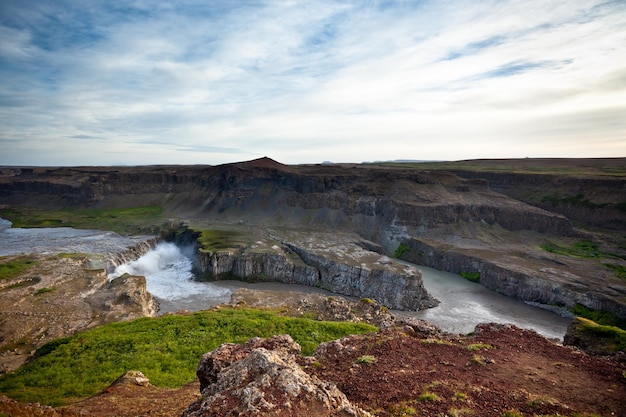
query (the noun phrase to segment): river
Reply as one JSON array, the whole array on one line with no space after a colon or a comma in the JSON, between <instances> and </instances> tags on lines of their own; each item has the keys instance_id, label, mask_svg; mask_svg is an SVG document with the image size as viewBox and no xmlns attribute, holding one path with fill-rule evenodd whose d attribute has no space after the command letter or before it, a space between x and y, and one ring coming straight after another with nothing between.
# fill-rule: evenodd
<instances>
[{"instance_id":1,"label":"river","mask_svg":"<svg viewBox=\"0 0 626 417\"><path fill-rule=\"evenodd\" d=\"M549 311L514 300L488 290L481 285L468 281L457 275L417 265L415 266L422 271L425 288L441 302L437 307L417 312L394 311L395 315L421 318L429 321L446 331L457 333L470 333L478 323L485 322L512 323L522 328L532 329L550 338L562 340L570 320ZM146 276L148 290L160 303L161 313L180 310L198 310L228 302L233 291L239 287L306 292L325 292L319 289L296 285L273 283L251 284L235 281L216 282L212 283L195 281L192 271L191 252L170 243L160 243L156 248L137 260L118 267L109 277L113 278L126 272ZM148 237L124 237L112 232L66 228L49 228L29 229L11 228L11 223L0 218L0 256L24 253L48 253L71 252L108 254L118 252L143 240Z\"/></svg>"}]
</instances>

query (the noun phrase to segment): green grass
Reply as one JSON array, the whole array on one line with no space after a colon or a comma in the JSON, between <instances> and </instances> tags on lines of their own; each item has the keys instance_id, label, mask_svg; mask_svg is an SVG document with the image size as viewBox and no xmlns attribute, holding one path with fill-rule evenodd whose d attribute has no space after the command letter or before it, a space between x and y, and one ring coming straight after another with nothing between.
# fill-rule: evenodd
<instances>
[{"instance_id":1,"label":"green grass","mask_svg":"<svg viewBox=\"0 0 626 417\"><path fill-rule=\"evenodd\" d=\"M478 272L467 272L463 271L459 273L460 276L472 282L476 283L480 282L480 273Z\"/></svg>"},{"instance_id":2,"label":"green grass","mask_svg":"<svg viewBox=\"0 0 626 417\"><path fill-rule=\"evenodd\" d=\"M612 326L617 327L621 329L626 330L626 319L618 317L615 313L607 311L597 310L592 310L580 304L576 304L570 311L579 317L585 318L594 322L601 325Z\"/></svg>"},{"instance_id":3,"label":"green grass","mask_svg":"<svg viewBox=\"0 0 626 417\"><path fill-rule=\"evenodd\" d=\"M614 326L602 325L588 319L577 317L577 330L590 336L597 339L601 339L605 343L607 350L611 352L626 351L626 330L624 330Z\"/></svg>"},{"instance_id":4,"label":"green grass","mask_svg":"<svg viewBox=\"0 0 626 417\"><path fill-rule=\"evenodd\" d=\"M41 295L46 293L55 291L55 288L52 288L44 287L39 289L33 294L36 295Z\"/></svg>"},{"instance_id":5,"label":"green grass","mask_svg":"<svg viewBox=\"0 0 626 417\"><path fill-rule=\"evenodd\" d=\"M361 356L356 359L356 363L363 364L372 364L376 362L377 361L376 357L375 357L371 355L364 355L362 356Z\"/></svg>"},{"instance_id":6,"label":"green grass","mask_svg":"<svg viewBox=\"0 0 626 417\"><path fill-rule=\"evenodd\" d=\"M600 249L597 243L589 241L580 241L570 246L563 246L552 243L544 244L539 247L548 252L563 255L584 258L607 258L624 259L624 255L604 251Z\"/></svg>"},{"instance_id":7,"label":"green grass","mask_svg":"<svg viewBox=\"0 0 626 417\"><path fill-rule=\"evenodd\" d=\"M71 337L53 341L38 349L35 359L12 374L0 377L0 392L16 400L54 405L58 405L93 395L102 390L128 370L140 370L149 378L152 384L162 387L178 387L193 380L200 356L226 342L242 343L253 336L266 337L278 334L290 334L302 347L303 355L310 355L319 343L340 338L348 334L372 332L377 328L365 324L326 322L281 316L276 312L264 310L226 308L215 311L198 312L192 315L171 315L154 318L144 318L129 322L112 323Z\"/></svg>"},{"instance_id":8,"label":"green grass","mask_svg":"<svg viewBox=\"0 0 626 417\"><path fill-rule=\"evenodd\" d=\"M200 230L198 240L201 250L206 251L210 251L234 248L239 245L237 242L237 238L241 234L235 231L221 230L206 230Z\"/></svg>"},{"instance_id":9,"label":"green grass","mask_svg":"<svg viewBox=\"0 0 626 417\"><path fill-rule=\"evenodd\" d=\"M402 258L402 256L409 252L412 249L408 245L404 243L400 243L394 253L394 257L398 259Z\"/></svg>"},{"instance_id":10,"label":"green grass","mask_svg":"<svg viewBox=\"0 0 626 417\"><path fill-rule=\"evenodd\" d=\"M561 197L556 195L549 195L542 197L541 202L548 203L555 205L562 203L571 204L577 206L582 206L590 208L603 208L607 206L607 204L598 204L590 202L589 199L584 199L584 193L580 193L574 196Z\"/></svg>"},{"instance_id":11,"label":"green grass","mask_svg":"<svg viewBox=\"0 0 626 417\"><path fill-rule=\"evenodd\" d=\"M475 351L483 349L491 349L495 347L489 344L479 343L474 343L476 344L471 344L467 346L466 347L467 350L471 351Z\"/></svg>"},{"instance_id":12,"label":"green grass","mask_svg":"<svg viewBox=\"0 0 626 417\"><path fill-rule=\"evenodd\" d=\"M441 397L434 393L427 391L423 393L418 397L418 401L423 402L434 402L441 401Z\"/></svg>"},{"instance_id":13,"label":"green grass","mask_svg":"<svg viewBox=\"0 0 626 417\"><path fill-rule=\"evenodd\" d=\"M621 279L626 280L626 267L622 265L613 264L609 263L604 263L604 266L611 270L615 273L617 277Z\"/></svg>"},{"instance_id":14,"label":"green grass","mask_svg":"<svg viewBox=\"0 0 626 417\"><path fill-rule=\"evenodd\" d=\"M10 220L14 227L72 227L86 229L110 230L123 234L133 234L160 223L162 219L163 208L156 206L139 207L115 209L99 209L95 208L81 209L69 208L60 210L18 209L8 209L0 210L0 217Z\"/></svg>"},{"instance_id":15,"label":"green grass","mask_svg":"<svg viewBox=\"0 0 626 417\"><path fill-rule=\"evenodd\" d=\"M14 278L20 275L30 268L38 264L38 261L28 256L23 256L8 261L6 257L0 258L0 280L6 280Z\"/></svg>"}]
</instances>

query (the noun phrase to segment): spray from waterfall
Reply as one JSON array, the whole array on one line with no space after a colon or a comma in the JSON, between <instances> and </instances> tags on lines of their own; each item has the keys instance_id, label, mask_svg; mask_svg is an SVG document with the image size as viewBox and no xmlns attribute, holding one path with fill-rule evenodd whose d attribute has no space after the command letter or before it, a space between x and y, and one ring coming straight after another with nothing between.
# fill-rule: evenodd
<instances>
[{"instance_id":1,"label":"spray from waterfall","mask_svg":"<svg viewBox=\"0 0 626 417\"><path fill-rule=\"evenodd\" d=\"M133 275L146 276L147 290L154 296L163 300L173 301L188 298L192 296L215 297L222 297L230 294L229 290L206 283L195 281L192 270L193 266L189 251L170 242L161 242L154 248L136 260L117 266L113 272L109 275L109 279L114 279L126 273Z\"/></svg>"}]
</instances>

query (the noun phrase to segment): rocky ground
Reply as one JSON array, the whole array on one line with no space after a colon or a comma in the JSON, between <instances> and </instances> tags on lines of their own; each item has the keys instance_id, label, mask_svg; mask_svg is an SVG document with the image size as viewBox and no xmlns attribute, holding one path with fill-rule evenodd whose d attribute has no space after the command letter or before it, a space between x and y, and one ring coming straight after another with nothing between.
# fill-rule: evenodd
<instances>
[{"instance_id":1,"label":"rocky ground","mask_svg":"<svg viewBox=\"0 0 626 417\"><path fill-rule=\"evenodd\" d=\"M624 416L626 408L626 367L623 362L588 355L576 349L555 344L533 332L506 325L480 325L472 335L461 336L445 334L424 322L415 320L401 323L374 334L348 337L321 345L312 358L298 355L298 347L284 339L276 341L251 341L245 346L221 348L204 359L200 380L176 390L156 388L135 375L117 382L98 395L73 405L58 409L18 403L0 397L0 411L9 416L179 416L192 403L201 400L200 385L215 382L204 398L219 398L212 405L200 402L186 412L190 416L226 416L237 410L238 415L271 415L280 416L321 415L430 416L562 416ZM320 398L334 398L326 391L340 390L339 399L329 401L344 411L323 409L312 399L307 402L304 387L314 387ZM298 383L294 386L278 377L264 383L263 375L285 375L296 375ZM300 392L299 397L310 409L291 408L295 403L287 401L291 392ZM256 392L256 397L245 396L244 392ZM210 408L212 414L200 412ZM237 370L245 364L245 371Z\"/></svg>"},{"instance_id":2,"label":"rocky ground","mask_svg":"<svg viewBox=\"0 0 626 417\"><path fill-rule=\"evenodd\" d=\"M27 257L36 263L24 273L12 279L1 280L0 286L0 373L18 369L34 351L48 341L72 335L76 332L107 323L155 315L157 306L153 298L147 291L144 277L124 276L110 282L101 264L94 267L93 263L102 263L102 259L94 255L32 254ZM24 255L13 255L3 258L4 262Z\"/></svg>"}]
</instances>

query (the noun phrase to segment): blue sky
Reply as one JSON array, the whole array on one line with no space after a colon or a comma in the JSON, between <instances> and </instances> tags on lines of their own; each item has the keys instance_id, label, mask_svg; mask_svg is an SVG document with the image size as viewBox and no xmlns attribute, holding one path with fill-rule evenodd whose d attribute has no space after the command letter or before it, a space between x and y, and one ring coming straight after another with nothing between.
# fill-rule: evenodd
<instances>
[{"instance_id":1,"label":"blue sky","mask_svg":"<svg viewBox=\"0 0 626 417\"><path fill-rule=\"evenodd\" d=\"M568 157L626 157L626 1L499 0L495 1L327 1L321 0L195 1L1 0L0 5L0 165L220 164L268 156L284 163L353 162L400 159L453 160L476 158Z\"/></svg>"}]
</instances>

